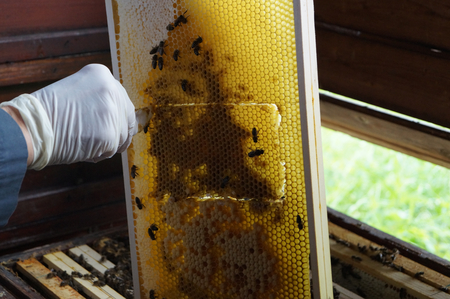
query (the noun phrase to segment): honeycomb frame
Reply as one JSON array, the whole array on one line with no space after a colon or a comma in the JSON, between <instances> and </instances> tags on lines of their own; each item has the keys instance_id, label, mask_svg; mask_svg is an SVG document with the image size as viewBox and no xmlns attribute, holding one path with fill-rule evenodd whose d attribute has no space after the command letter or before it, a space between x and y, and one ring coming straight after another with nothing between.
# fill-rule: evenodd
<instances>
[{"instance_id":1,"label":"honeycomb frame","mask_svg":"<svg viewBox=\"0 0 450 299\"><path fill-rule=\"evenodd\" d=\"M317 98L317 74L315 68L315 43L311 31L312 1L220 1L168 1L163 3L147 1L106 0L114 75L125 87L136 108L148 108L154 113L149 126L135 136L127 153L122 155L128 214L132 256L136 298L280 298L310 298L310 258L315 292L321 298L329 298L331 287L326 216L321 168L320 127ZM298 66L299 51L302 55Z\"/></svg>"}]
</instances>

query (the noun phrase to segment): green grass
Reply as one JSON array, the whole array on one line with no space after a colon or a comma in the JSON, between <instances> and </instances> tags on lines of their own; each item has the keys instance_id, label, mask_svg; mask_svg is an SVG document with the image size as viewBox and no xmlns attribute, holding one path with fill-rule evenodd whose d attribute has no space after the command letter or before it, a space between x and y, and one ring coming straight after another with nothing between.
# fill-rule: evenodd
<instances>
[{"instance_id":1,"label":"green grass","mask_svg":"<svg viewBox=\"0 0 450 299\"><path fill-rule=\"evenodd\" d=\"M322 128L322 133L325 179L327 195L327 204L332 208L406 241L414 244L445 259L450 260L450 170L446 168L382 147L361 140L342 133Z\"/></svg>"}]
</instances>

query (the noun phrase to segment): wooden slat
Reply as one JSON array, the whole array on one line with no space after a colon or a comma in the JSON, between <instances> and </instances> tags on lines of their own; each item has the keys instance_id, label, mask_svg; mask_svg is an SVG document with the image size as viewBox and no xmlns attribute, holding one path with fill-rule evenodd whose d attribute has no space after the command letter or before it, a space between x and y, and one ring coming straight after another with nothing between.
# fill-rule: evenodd
<instances>
[{"instance_id":1,"label":"wooden slat","mask_svg":"<svg viewBox=\"0 0 450 299\"><path fill-rule=\"evenodd\" d=\"M304 185L308 218L310 254L309 258L310 268L310 276L313 282L312 286L314 294L317 298L333 298L328 231L325 195L320 120L320 111L318 77L318 70L316 54L316 34L314 26L314 9L312 0L297 0L293 2L295 26L297 71L298 77L298 87L303 156Z\"/></svg>"},{"instance_id":2,"label":"wooden slat","mask_svg":"<svg viewBox=\"0 0 450 299\"><path fill-rule=\"evenodd\" d=\"M0 298L3 299L15 299L15 298L7 289L0 285Z\"/></svg>"},{"instance_id":3,"label":"wooden slat","mask_svg":"<svg viewBox=\"0 0 450 299\"><path fill-rule=\"evenodd\" d=\"M450 139L445 139L435 135L440 135L447 138L449 137L447 133L434 130L435 134L430 134L431 128L427 133L424 127L422 131L415 123L405 121L401 124L392 117L383 119L378 115L371 115L369 110L364 112L355 110L350 107L342 106L327 100L329 98L321 96L321 115L322 125L328 128L346 133L355 137L413 156L417 158L450 168Z\"/></svg>"},{"instance_id":4,"label":"wooden slat","mask_svg":"<svg viewBox=\"0 0 450 299\"><path fill-rule=\"evenodd\" d=\"M0 242L2 245L0 249L0 255L10 253L12 248L23 246L30 248L31 246L35 247L39 244L43 244L58 237L73 237L78 234L87 234L93 230L110 228L116 225L122 226L126 224L126 220L125 201L122 201L78 211L74 213L69 212L49 219L45 219L37 222L31 222L26 225L9 227L9 229L4 231L0 234Z\"/></svg>"},{"instance_id":5,"label":"wooden slat","mask_svg":"<svg viewBox=\"0 0 450 299\"><path fill-rule=\"evenodd\" d=\"M63 1L53 0L46 0L45 3L29 0L13 1L15 0L2 0L0 3L0 10L2 13L0 20L0 36L9 36L31 32L40 32L60 30L68 30L78 28L101 27L106 26L106 20L105 3L101 0L67 0Z\"/></svg>"},{"instance_id":6,"label":"wooden slat","mask_svg":"<svg viewBox=\"0 0 450 299\"><path fill-rule=\"evenodd\" d=\"M76 163L68 165L59 165L49 166L40 171L28 170L24 178L19 195L19 200L31 197L33 192L38 192L43 189L48 189L56 186L59 187L75 185L81 185L101 181L107 179L114 179L122 175L122 167L120 154L116 154L112 158L96 163Z\"/></svg>"},{"instance_id":7,"label":"wooden slat","mask_svg":"<svg viewBox=\"0 0 450 299\"><path fill-rule=\"evenodd\" d=\"M72 247L70 251L78 257L80 253L84 255L83 256L91 258L91 259L103 267L98 267L100 272L104 274L106 270L111 269L113 269L115 266L112 262L106 259L105 261L101 261L102 257L99 253L87 245L84 244L73 248ZM78 253L74 250L76 249L80 251ZM92 265L97 268L97 267L92 264L89 262Z\"/></svg>"},{"instance_id":8,"label":"wooden slat","mask_svg":"<svg viewBox=\"0 0 450 299\"><path fill-rule=\"evenodd\" d=\"M17 262L16 266L17 270L34 283L40 285L40 289L49 297L47 298L57 299L62 298L60 299L69 298L78 299L85 298L76 291L71 287L67 285L65 286L60 286L62 280L58 277L54 277L49 279L46 277L51 271L32 257L31 259L26 260Z\"/></svg>"},{"instance_id":9,"label":"wooden slat","mask_svg":"<svg viewBox=\"0 0 450 299\"><path fill-rule=\"evenodd\" d=\"M402 250L393 263L398 267L402 267L404 271L400 272L392 267L387 266L370 258L369 254L364 254L357 249L357 245L369 247L370 245L380 247L382 246L342 228L332 223L329 223L329 232L337 238L342 239L348 242L350 246L343 245L338 243L334 240L330 240L330 245L332 256L338 258L346 263L386 282L399 288L404 288L408 290L408 293L419 298L450 298L450 294L438 291L440 287L450 284L450 277L445 276L440 273L428 268L401 255ZM422 277L417 278L413 275L419 271L424 271L425 273ZM354 256L358 256L363 259L359 261L352 258Z\"/></svg>"},{"instance_id":10,"label":"wooden slat","mask_svg":"<svg viewBox=\"0 0 450 299\"><path fill-rule=\"evenodd\" d=\"M363 298L355 294L339 285L335 283L333 283L333 287L338 291L339 291L340 294L338 298L341 299L363 299Z\"/></svg>"},{"instance_id":11,"label":"wooden slat","mask_svg":"<svg viewBox=\"0 0 450 299\"><path fill-rule=\"evenodd\" d=\"M330 208L328 208L328 218L330 222L348 231L347 236L358 236L366 239L375 244L379 244L388 248L397 248L401 252L403 256L420 265L422 265L430 269L447 277L450 277L450 262L439 257L416 246L401 240L393 236L372 227L368 225ZM347 239L351 237L346 237L343 239ZM358 241L350 241L354 243Z\"/></svg>"},{"instance_id":12,"label":"wooden slat","mask_svg":"<svg viewBox=\"0 0 450 299\"><path fill-rule=\"evenodd\" d=\"M360 31L368 32L379 35L420 44L425 44L438 49L445 49L450 50L450 41L448 37L450 34L450 4L446 1L439 1L417 0L413 1L405 0L395 0L397 1L385 0L370 1L362 0L341 0L337 1L323 0L314 0L316 20Z\"/></svg>"},{"instance_id":13,"label":"wooden slat","mask_svg":"<svg viewBox=\"0 0 450 299\"><path fill-rule=\"evenodd\" d=\"M56 186L52 186L51 189L37 190L33 193L32 191L20 195L17 209L11 217L7 226L0 229L0 233L12 226L26 225L27 223L40 221L46 219L50 219L66 213L73 213L120 201L124 200L124 194L122 180L122 176L117 176L112 178L104 179L100 181L64 187Z\"/></svg>"},{"instance_id":14,"label":"wooden slat","mask_svg":"<svg viewBox=\"0 0 450 299\"><path fill-rule=\"evenodd\" d=\"M100 63L106 65L111 65L111 60L109 52L103 52L63 57L51 58L40 60L35 60L23 62L3 64L0 65L0 86L4 86L28 83L43 81L56 80L63 78L76 72L89 63Z\"/></svg>"},{"instance_id":15,"label":"wooden slat","mask_svg":"<svg viewBox=\"0 0 450 299\"><path fill-rule=\"evenodd\" d=\"M81 246L75 247L70 249L69 252L73 254L74 256L79 257L83 255L84 260L96 270L101 273L104 274L108 269L113 268L114 268L114 264L108 261L110 263L100 263L101 255L97 254L99 253L94 254L95 251L91 249L87 249L88 245L83 245L85 246Z\"/></svg>"},{"instance_id":16,"label":"wooden slat","mask_svg":"<svg viewBox=\"0 0 450 299\"><path fill-rule=\"evenodd\" d=\"M109 40L106 26L98 28L91 28L52 32L38 33L16 36L10 36L0 37L0 63L21 61L59 56L92 52L109 51Z\"/></svg>"},{"instance_id":17,"label":"wooden slat","mask_svg":"<svg viewBox=\"0 0 450 299\"><path fill-rule=\"evenodd\" d=\"M0 264L0 285L8 289L8 291L14 295L14 298L40 299L44 299L44 297L38 293L20 278L12 273L6 269Z\"/></svg>"},{"instance_id":18,"label":"wooden slat","mask_svg":"<svg viewBox=\"0 0 450 299\"><path fill-rule=\"evenodd\" d=\"M320 88L391 110L446 127L450 127L450 119L447 112L450 108L449 94L450 64L447 53L435 53L429 51L430 55L426 55L414 49L414 51L373 40L363 38L357 34L347 34L323 28L317 28L317 44Z\"/></svg>"},{"instance_id":19,"label":"wooden slat","mask_svg":"<svg viewBox=\"0 0 450 299\"><path fill-rule=\"evenodd\" d=\"M82 275L91 273L78 264L62 252L55 252L48 254L44 255L43 260L48 266L58 270L65 271L68 273L72 273L74 271L80 272ZM107 285L102 287L93 286L93 282L98 279L91 280L87 280L82 278L74 278L74 282L92 299L123 299L125 298Z\"/></svg>"}]
</instances>

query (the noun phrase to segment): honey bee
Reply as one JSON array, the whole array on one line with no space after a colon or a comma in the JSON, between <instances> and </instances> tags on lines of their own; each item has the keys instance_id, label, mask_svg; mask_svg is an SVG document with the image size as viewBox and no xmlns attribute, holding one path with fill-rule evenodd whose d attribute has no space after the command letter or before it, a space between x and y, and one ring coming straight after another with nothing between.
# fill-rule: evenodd
<instances>
[{"instance_id":1,"label":"honey bee","mask_svg":"<svg viewBox=\"0 0 450 299\"><path fill-rule=\"evenodd\" d=\"M93 281L93 286L102 287L106 285L106 283L102 281L98 280L94 282Z\"/></svg>"},{"instance_id":2,"label":"honey bee","mask_svg":"<svg viewBox=\"0 0 450 299\"><path fill-rule=\"evenodd\" d=\"M180 56L179 55L180 51L177 49L176 49L173 54L173 58L176 62L177 61L179 57L182 57Z\"/></svg>"},{"instance_id":3,"label":"honey bee","mask_svg":"<svg viewBox=\"0 0 450 299\"><path fill-rule=\"evenodd\" d=\"M230 180L230 177L228 176L226 176L222 181L220 186L222 189L226 187L226 186Z\"/></svg>"},{"instance_id":4,"label":"honey bee","mask_svg":"<svg viewBox=\"0 0 450 299\"><path fill-rule=\"evenodd\" d=\"M362 261L362 258L354 255L351 257L352 259L358 261Z\"/></svg>"},{"instance_id":5,"label":"honey bee","mask_svg":"<svg viewBox=\"0 0 450 299\"><path fill-rule=\"evenodd\" d=\"M139 175L137 171L140 169L135 165L132 165L131 170L131 176L134 180L136 176L140 176Z\"/></svg>"},{"instance_id":6,"label":"honey bee","mask_svg":"<svg viewBox=\"0 0 450 299\"><path fill-rule=\"evenodd\" d=\"M167 25L166 29L169 31L171 31L175 29L175 26L171 23Z\"/></svg>"},{"instance_id":7,"label":"honey bee","mask_svg":"<svg viewBox=\"0 0 450 299\"><path fill-rule=\"evenodd\" d=\"M157 231L158 229L158 227L154 224L153 224L149 227L148 231L149 237L150 235L151 240L156 240L156 236L154 231Z\"/></svg>"},{"instance_id":8,"label":"honey bee","mask_svg":"<svg viewBox=\"0 0 450 299\"><path fill-rule=\"evenodd\" d=\"M419 277L423 275L424 275L424 271L418 271L420 272L416 272L414 276L415 277Z\"/></svg>"},{"instance_id":9,"label":"honey bee","mask_svg":"<svg viewBox=\"0 0 450 299\"><path fill-rule=\"evenodd\" d=\"M304 228L302 220L300 216L301 215L297 215L296 221L298 225L299 230L302 230Z\"/></svg>"},{"instance_id":10,"label":"honey bee","mask_svg":"<svg viewBox=\"0 0 450 299\"><path fill-rule=\"evenodd\" d=\"M181 81L181 86L183 91L186 91L187 89L187 87L188 81L184 79L184 80Z\"/></svg>"},{"instance_id":11,"label":"honey bee","mask_svg":"<svg viewBox=\"0 0 450 299\"><path fill-rule=\"evenodd\" d=\"M144 206L145 207L142 203L139 197L135 197L136 206L141 210Z\"/></svg>"},{"instance_id":12,"label":"honey bee","mask_svg":"<svg viewBox=\"0 0 450 299\"><path fill-rule=\"evenodd\" d=\"M46 279L50 279L57 276L58 275L54 272L51 272L46 275Z\"/></svg>"},{"instance_id":13,"label":"honey bee","mask_svg":"<svg viewBox=\"0 0 450 299\"><path fill-rule=\"evenodd\" d=\"M191 48L195 48L194 49L199 46L200 42L201 44L203 40L202 37L199 36L198 38L193 41Z\"/></svg>"},{"instance_id":14,"label":"honey bee","mask_svg":"<svg viewBox=\"0 0 450 299\"><path fill-rule=\"evenodd\" d=\"M256 128L253 128L252 131L252 137L254 142L257 143L258 141L258 132Z\"/></svg>"},{"instance_id":15,"label":"honey bee","mask_svg":"<svg viewBox=\"0 0 450 299\"><path fill-rule=\"evenodd\" d=\"M152 68L155 69L156 69L157 65L157 62L158 58L156 54L154 56L153 54L152 61Z\"/></svg>"},{"instance_id":16,"label":"honey bee","mask_svg":"<svg viewBox=\"0 0 450 299\"><path fill-rule=\"evenodd\" d=\"M182 24L180 23L182 23L186 24L187 22L187 18L190 16L186 17L184 15L186 14L187 10L185 12L176 19L174 23L174 27L176 27L180 25Z\"/></svg>"},{"instance_id":17,"label":"honey bee","mask_svg":"<svg viewBox=\"0 0 450 299\"><path fill-rule=\"evenodd\" d=\"M197 45L194 49L194 54L197 56L199 56L199 52L201 48L199 48L201 47Z\"/></svg>"},{"instance_id":18,"label":"honey bee","mask_svg":"<svg viewBox=\"0 0 450 299\"><path fill-rule=\"evenodd\" d=\"M80 272L76 271L73 271L71 274L72 277L82 278L83 276Z\"/></svg>"},{"instance_id":19,"label":"honey bee","mask_svg":"<svg viewBox=\"0 0 450 299\"><path fill-rule=\"evenodd\" d=\"M153 289L151 290L150 290L149 294L149 298L152 299L156 299L156 293Z\"/></svg>"},{"instance_id":20,"label":"honey bee","mask_svg":"<svg viewBox=\"0 0 450 299\"><path fill-rule=\"evenodd\" d=\"M159 57L158 60L158 66L161 71L163 68L163 57Z\"/></svg>"},{"instance_id":21,"label":"honey bee","mask_svg":"<svg viewBox=\"0 0 450 299\"><path fill-rule=\"evenodd\" d=\"M158 53L162 56L164 53L165 41L160 41L160 43L158 47L157 52Z\"/></svg>"},{"instance_id":22,"label":"honey bee","mask_svg":"<svg viewBox=\"0 0 450 299\"><path fill-rule=\"evenodd\" d=\"M252 158L256 156L259 156L263 154L264 152L265 151L261 149L257 149L253 151L252 151L249 153L248 154L249 157Z\"/></svg>"},{"instance_id":23,"label":"honey bee","mask_svg":"<svg viewBox=\"0 0 450 299\"><path fill-rule=\"evenodd\" d=\"M61 280L60 287L68 286L69 285L68 281L63 280L62 282Z\"/></svg>"},{"instance_id":24,"label":"honey bee","mask_svg":"<svg viewBox=\"0 0 450 299\"><path fill-rule=\"evenodd\" d=\"M101 263L107 262L105 261L107 260L106 256L102 255L99 261Z\"/></svg>"},{"instance_id":25,"label":"honey bee","mask_svg":"<svg viewBox=\"0 0 450 299\"><path fill-rule=\"evenodd\" d=\"M150 55L156 54L159 48L158 44L157 46L153 47L151 51L150 50Z\"/></svg>"}]
</instances>

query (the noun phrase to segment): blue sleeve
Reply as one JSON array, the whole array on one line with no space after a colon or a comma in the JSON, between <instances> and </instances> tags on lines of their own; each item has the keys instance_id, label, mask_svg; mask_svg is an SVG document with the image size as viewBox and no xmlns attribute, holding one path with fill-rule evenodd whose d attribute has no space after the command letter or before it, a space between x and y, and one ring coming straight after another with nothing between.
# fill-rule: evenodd
<instances>
[{"instance_id":1,"label":"blue sleeve","mask_svg":"<svg viewBox=\"0 0 450 299\"><path fill-rule=\"evenodd\" d=\"M27 167L27 160L28 154L26 142L21 129L11 116L2 109L0 109L0 227L6 225L10 217L16 208L18 200L18 195Z\"/></svg>"}]
</instances>

